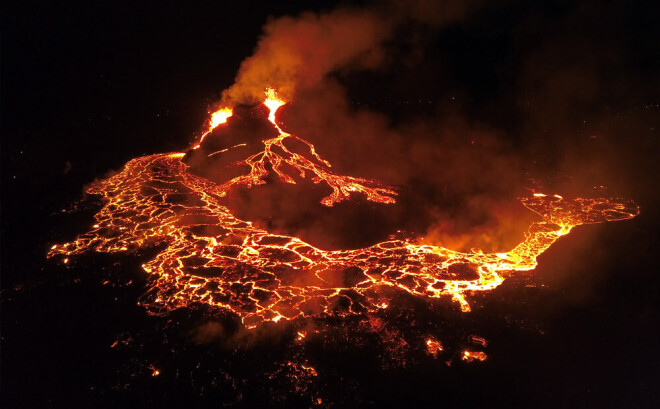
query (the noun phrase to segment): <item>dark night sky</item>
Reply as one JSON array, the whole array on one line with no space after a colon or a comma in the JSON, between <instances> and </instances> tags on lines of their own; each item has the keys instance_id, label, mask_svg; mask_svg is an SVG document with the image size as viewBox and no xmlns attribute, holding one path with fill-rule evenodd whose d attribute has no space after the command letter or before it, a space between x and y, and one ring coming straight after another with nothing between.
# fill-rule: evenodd
<instances>
[{"instance_id":1,"label":"dark night sky","mask_svg":"<svg viewBox=\"0 0 660 409\"><path fill-rule=\"evenodd\" d=\"M413 119L462 117L462 122L491 130L511 155L529 159L519 167L541 174L579 174L573 184L579 187L594 178L639 203L643 213L634 221L579 229L565 243L541 261L537 277L549 284L549 290L517 292L509 287L484 304L498 310L491 327L507 322L492 342L494 358L476 369L464 367L436 370L426 365L356 377L361 395L357 407L403 407L415 402L419 407L658 407L658 356L657 253L659 218L658 175L660 118L660 35L657 22L658 9L652 1L508 1L488 2L445 26L403 23L385 45L392 59L380 70L332 74L346 88L352 107L369 107L386 115L396 127ZM175 384L143 384L120 393L108 387L115 367L106 342L139 326L158 327L153 318L118 318L124 314L141 315L135 304L140 288L110 290L97 284L113 261L107 258L85 267L105 271L84 276L84 268L71 272L45 260L47 247L83 231L75 224L92 213L65 218L56 215L80 198L84 185L140 155L184 149L207 117L206 111L232 83L241 62L252 53L268 16L296 15L305 10L328 11L340 2L322 1L235 2L167 1L4 1L2 15L2 393L3 407L116 407L118 397L128 406L170 403L173 407L221 406L222 399L203 396ZM518 329L516 322L533 322L547 334ZM245 406L266 407L265 402L247 400ZM83 277L81 285L71 277Z\"/></svg>"}]
</instances>

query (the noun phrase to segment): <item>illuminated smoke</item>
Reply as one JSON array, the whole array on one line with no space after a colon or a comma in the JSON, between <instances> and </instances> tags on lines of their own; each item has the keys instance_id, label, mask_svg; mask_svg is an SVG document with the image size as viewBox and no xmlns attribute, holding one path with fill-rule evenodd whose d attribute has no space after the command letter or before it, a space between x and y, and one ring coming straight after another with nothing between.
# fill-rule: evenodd
<instances>
[{"instance_id":1,"label":"illuminated smoke","mask_svg":"<svg viewBox=\"0 0 660 409\"><path fill-rule=\"evenodd\" d=\"M379 4L374 4L366 8L341 8L325 13L306 12L296 17L287 16L273 19L266 23L253 55L242 62L234 84L222 93L221 106L260 103L264 89L275 88L286 101L293 101L300 89L312 88L324 81L329 74L339 70L376 68L387 59L385 43L395 35L398 27L410 21L435 26L445 24L461 18L479 6L480 1L443 1L417 0L411 1L392 0Z\"/></svg>"},{"instance_id":2,"label":"illuminated smoke","mask_svg":"<svg viewBox=\"0 0 660 409\"><path fill-rule=\"evenodd\" d=\"M266 88L275 88L285 100L292 100L299 87L311 87L322 81L328 73L351 63L364 67L374 67L381 59L381 51L379 45L389 31L388 24L370 13L363 11L350 11L342 9L325 14L305 13L296 18L284 17L271 21L265 25L263 34L256 48L255 53L241 64L235 84L223 93L222 104L229 106L241 103L253 104L260 102Z\"/></svg>"}]
</instances>

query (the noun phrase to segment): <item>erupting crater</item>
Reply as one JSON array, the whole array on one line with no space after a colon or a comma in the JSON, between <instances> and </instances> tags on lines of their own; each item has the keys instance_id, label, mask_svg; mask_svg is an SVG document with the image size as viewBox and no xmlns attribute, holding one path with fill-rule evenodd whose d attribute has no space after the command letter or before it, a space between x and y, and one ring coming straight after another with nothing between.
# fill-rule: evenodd
<instances>
[{"instance_id":1,"label":"erupting crater","mask_svg":"<svg viewBox=\"0 0 660 409\"><path fill-rule=\"evenodd\" d=\"M90 187L88 193L102 196L104 206L96 215L94 228L71 242L52 246L48 257L59 255L68 258L89 251L112 253L158 246L159 252L142 267L152 277L151 289L140 302L152 313L161 313L199 303L232 311L249 328L266 321L292 320L303 317L362 314L388 308L387 288L428 299L450 297L465 311L470 311L469 294L495 289L507 278L535 268L537 256L577 225L629 219L640 213L633 202L603 198L566 199L559 196L536 193L520 198L524 206L542 218L529 227L522 242L507 252L488 253L478 250L461 252L408 239L387 239L362 248L328 250L319 248L294 235L272 233L269 227L245 219L230 207L232 197L259 186L310 188L322 208L329 209L356 198L366 202L393 204L398 194L393 188L367 179L337 174L309 141L283 131L275 121L275 112L285 103L270 89L263 106L255 108L239 107L222 109L212 115L208 129L197 144L187 152L149 155L129 161L119 173Z\"/></svg>"}]
</instances>

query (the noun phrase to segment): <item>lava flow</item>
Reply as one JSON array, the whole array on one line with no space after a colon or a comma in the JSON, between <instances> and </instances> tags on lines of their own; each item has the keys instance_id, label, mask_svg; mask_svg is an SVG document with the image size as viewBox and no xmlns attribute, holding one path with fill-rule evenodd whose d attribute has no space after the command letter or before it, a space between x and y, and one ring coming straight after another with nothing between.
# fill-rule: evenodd
<instances>
[{"instance_id":1,"label":"lava flow","mask_svg":"<svg viewBox=\"0 0 660 409\"><path fill-rule=\"evenodd\" d=\"M284 183L295 184L297 180L286 171L292 169L304 179L308 174L314 183L327 185L333 191L320 202L328 207L359 193L374 203L395 203L396 191L368 179L339 175L331 171L331 164L318 155L311 143L281 130L275 121L275 111L285 103L270 89L264 104L270 111L269 119L280 134L262 141L263 150L237 163L250 171L220 184L190 173L184 160L185 152L150 155L130 160L120 173L92 185L87 193L102 196L103 208L95 215L96 225L72 242L52 246L48 257L59 255L68 258L89 251L115 253L157 247L158 254L142 266L152 279L151 288L140 302L152 313L162 313L200 303L232 311L248 328L267 321L291 320L302 317L361 314L388 308L387 288L429 299L449 297L458 303L462 311L470 311L469 296L474 293L493 290L507 278L536 267L537 257L559 238L578 225L634 218L639 212L635 203L602 198L565 199L559 196L536 193L519 199L527 208L541 216L541 220L531 225L522 242L508 252L486 253L482 251L460 252L410 239L384 241L366 248L328 251L313 246L296 237L271 233L235 216L223 201L238 186L249 188L267 183L266 176L275 176ZM212 115L206 135L232 117L232 109L225 108ZM293 140L304 143L308 155L291 151L285 142ZM442 349L440 344L431 339L429 347L432 354ZM477 353L466 352L464 359L486 359ZM227 150L211 153L220 156ZM200 148L201 141L191 149Z\"/></svg>"}]
</instances>

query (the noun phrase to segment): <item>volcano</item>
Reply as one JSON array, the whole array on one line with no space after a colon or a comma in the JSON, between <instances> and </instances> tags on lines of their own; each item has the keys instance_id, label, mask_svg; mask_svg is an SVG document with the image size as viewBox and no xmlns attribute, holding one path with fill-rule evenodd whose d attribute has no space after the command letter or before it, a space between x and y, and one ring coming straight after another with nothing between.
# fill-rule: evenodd
<instances>
[{"instance_id":1,"label":"volcano","mask_svg":"<svg viewBox=\"0 0 660 409\"><path fill-rule=\"evenodd\" d=\"M339 175L307 140L283 131L275 116L265 104L253 106L242 105L234 108L224 124L211 129L194 148L188 151L182 161L188 165L191 173L212 181L226 191L226 205L240 218L251 221L277 234L294 235L318 247L327 249L360 248L386 239L401 227L391 222L397 219L393 214L402 211L394 208L397 193L393 188L368 179ZM356 226L360 226L360 231L356 235Z\"/></svg>"},{"instance_id":2,"label":"volcano","mask_svg":"<svg viewBox=\"0 0 660 409\"><path fill-rule=\"evenodd\" d=\"M660 104L657 1L507 2L350 1L320 2L38 2L6 2L3 16L2 213L0 408L142 408L482 408L656 408L660 310L657 247L660 237L659 166ZM374 202L358 191L329 207L321 203L334 189L286 164L280 170L297 183L283 182L267 160L262 184L235 184L221 196L218 187L253 170L241 162L265 150L264 141L280 136L263 101L266 87L276 88L285 102L273 115L288 149L333 174L373 180L362 185L393 190L395 203ZM635 205L616 197L635 199L642 213L626 221L578 226L554 240L575 222L623 219L638 213ZM542 239L552 243L532 270L518 270L532 260ZM485 286L487 273L505 280L497 288ZM460 285L470 312L449 291ZM293 135L310 143L329 167ZM481 266L488 257L501 264ZM247 125L259 122L262 134Z\"/></svg>"},{"instance_id":3,"label":"volcano","mask_svg":"<svg viewBox=\"0 0 660 409\"><path fill-rule=\"evenodd\" d=\"M302 190L312 184L313 195L321 195L320 205L330 209L358 194L375 203L386 205L394 202L396 194L392 189L366 179L332 173L330 164L317 154L313 145L303 139L284 132L275 121L276 111L284 102L272 100L274 92L268 91L264 106L270 109L267 122L262 107L249 110L224 124L214 124L192 151L147 156L130 161L119 174L95 184L87 192L103 196L104 206L96 215L94 229L70 243L52 246L49 255L69 257L89 250L112 253L159 246L159 253L141 267L152 276L152 288L141 302L152 312L160 313L200 303L232 312L249 328L264 322L321 317L369 314L389 307L388 291L401 291L426 300L449 297L465 312L472 310L467 298L474 293L493 290L510 277L536 268L538 256L577 225L629 219L638 215L639 209L633 202L606 198L565 198L536 192L520 199L524 206L540 216L542 220L532 223L522 242L508 252L488 253L478 249L462 252L423 243L419 240L391 238L363 248L335 250L321 249L296 236L274 233L255 222L242 219L227 206L227 198L266 185L275 190L290 184ZM193 174L192 169L209 169L204 177ZM236 145L246 133L251 136L245 141Z\"/></svg>"}]
</instances>

